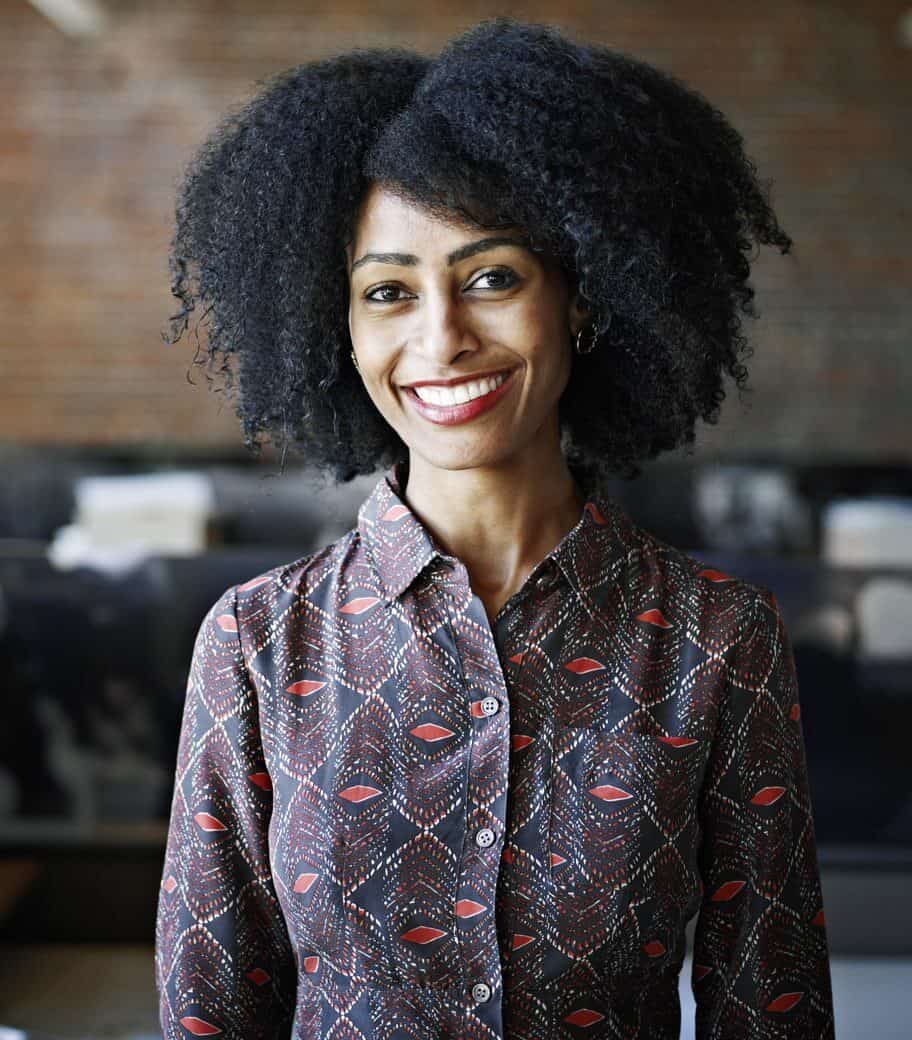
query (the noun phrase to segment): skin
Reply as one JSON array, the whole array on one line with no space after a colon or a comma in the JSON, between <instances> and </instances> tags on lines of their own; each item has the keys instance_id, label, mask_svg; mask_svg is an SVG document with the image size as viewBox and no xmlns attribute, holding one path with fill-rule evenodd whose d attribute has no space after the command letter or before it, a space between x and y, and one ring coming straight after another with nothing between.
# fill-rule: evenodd
<instances>
[{"instance_id":1,"label":"skin","mask_svg":"<svg viewBox=\"0 0 912 1040\"><path fill-rule=\"evenodd\" d=\"M492 230L444 222L374 184L361 202L353 240L346 249L349 284L349 329L363 384L376 407L409 448L409 473L404 499L441 547L465 566L473 592L480 597L491 620L546 554L579 522L585 497L571 475L561 450L557 406L570 375L574 338L589 316L576 293L571 300L565 275L549 258L518 243L498 244L448 264L447 254L488 237L522 236L520 229ZM433 424L415 410L401 384L488 372L515 366L514 387L489 411L457 426ZM415 263L362 261L366 253L413 254Z\"/></svg>"}]
</instances>

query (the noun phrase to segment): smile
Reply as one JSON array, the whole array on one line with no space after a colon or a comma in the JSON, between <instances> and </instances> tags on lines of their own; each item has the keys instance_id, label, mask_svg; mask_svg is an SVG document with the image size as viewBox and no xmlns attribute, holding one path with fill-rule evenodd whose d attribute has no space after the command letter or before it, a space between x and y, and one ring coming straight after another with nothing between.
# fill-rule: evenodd
<instances>
[{"instance_id":1,"label":"smile","mask_svg":"<svg viewBox=\"0 0 912 1040\"><path fill-rule=\"evenodd\" d=\"M473 381L461 383L454 387L438 386L427 385L414 387L415 392L420 399L429 403L446 406L458 404L480 397L496 388L506 380L508 373L500 373L494 376Z\"/></svg>"},{"instance_id":2,"label":"smile","mask_svg":"<svg viewBox=\"0 0 912 1040\"><path fill-rule=\"evenodd\" d=\"M493 376L462 383L452 387L435 386L405 387L406 396L421 415L435 423L449 425L466 422L489 410L505 395L514 382L513 377L517 369Z\"/></svg>"}]
</instances>

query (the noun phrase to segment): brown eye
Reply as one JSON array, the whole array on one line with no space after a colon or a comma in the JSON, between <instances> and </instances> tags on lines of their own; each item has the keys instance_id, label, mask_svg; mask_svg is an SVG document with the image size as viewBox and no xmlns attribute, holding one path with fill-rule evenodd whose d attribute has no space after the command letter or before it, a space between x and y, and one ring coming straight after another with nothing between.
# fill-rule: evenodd
<instances>
[{"instance_id":1,"label":"brown eye","mask_svg":"<svg viewBox=\"0 0 912 1040\"><path fill-rule=\"evenodd\" d=\"M508 288L513 286L519 280L514 272L508 268L495 268L480 275L478 280L489 278L495 279L495 284L489 287L495 290ZM496 284L498 279L501 279L500 284Z\"/></svg>"},{"instance_id":2,"label":"brown eye","mask_svg":"<svg viewBox=\"0 0 912 1040\"><path fill-rule=\"evenodd\" d=\"M364 299L373 302L398 302L397 298L391 298L379 299L375 298L374 294L380 292L397 292L401 291L400 287L390 284L386 284L377 287L364 294Z\"/></svg>"}]
</instances>

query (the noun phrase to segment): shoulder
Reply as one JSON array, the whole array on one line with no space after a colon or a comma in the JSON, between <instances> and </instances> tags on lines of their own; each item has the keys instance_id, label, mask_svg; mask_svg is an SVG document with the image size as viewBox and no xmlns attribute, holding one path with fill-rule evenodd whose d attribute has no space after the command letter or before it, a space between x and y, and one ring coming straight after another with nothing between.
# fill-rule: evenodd
<instances>
[{"instance_id":1,"label":"shoulder","mask_svg":"<svg viewBox=\"0 0 912 1040\"><path fill-rule=\"evenodd\" d=\"M229 612L234 614L242 641L255 630L291 612L318 587L327 582L336 583L347 568L361 557L361 541L357 527L353 527L331 543L311 552L253 575L225 589L209 613Z\"/></svg>"},{"instance_id":2,"label":"shoulder","mask_svg":"<svg viewBox=\"0 0 912 1040\"><path fill-rule=\"evenodd\" d=\"M716 565L710 556L701 558L666 542L638 524L634 524L635 533L627 560L628 576L639 585L660 591L660 598L670 611L700 631L711 631L718 637L728 641L748 638L765 616L779 619L778 604L772 591L763 584L747 580Z\"/></svg>"}]
</instances>

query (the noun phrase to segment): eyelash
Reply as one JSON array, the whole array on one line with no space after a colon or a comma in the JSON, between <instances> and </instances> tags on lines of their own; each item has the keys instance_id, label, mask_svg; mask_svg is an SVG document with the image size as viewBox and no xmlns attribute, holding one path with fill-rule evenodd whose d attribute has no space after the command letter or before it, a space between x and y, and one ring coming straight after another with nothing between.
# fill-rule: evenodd
<instances>
[{"instance_id":1,"label":"eyelash","mask_svg":"<svg viewBox=\"0 0 912 1040\"><path fill-rule=\"evenodd\" d=\"M495 287L489 291L498 291L513 287L519 280L517 275L509 268L500 267L483 272L478 276L478 280L494 275L502 275L506 277L506 284ZM385 283L374 287L366 292L363 297L366 302L380 304L401 302L401 299L385 300L373 298L373 294L382 290L390 289L401 290L401 287L391 283Z\"/></svg>"}]
</instances>

